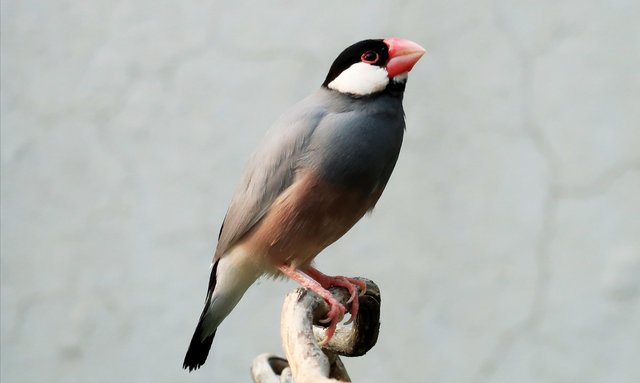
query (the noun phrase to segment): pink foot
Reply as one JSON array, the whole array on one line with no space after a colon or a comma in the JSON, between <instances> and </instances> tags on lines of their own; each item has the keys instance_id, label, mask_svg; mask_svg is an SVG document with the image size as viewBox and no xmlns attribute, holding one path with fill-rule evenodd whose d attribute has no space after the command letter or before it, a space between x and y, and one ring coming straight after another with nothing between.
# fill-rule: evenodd
<instances>
[{"instance_id":1,"label":"pink foot","mask_svg":"<svg viewBox=\"0 0 640 383\"><path fill-rule=\"evenodd\" d=\"M332 277L324 274L313 268L309 268L306 272L309 276L317 281L323 288L327 289L333 286L346 287L351 296L348 302L351 303L351 307L350 311L351 317L345 324L346 325L352 322L357 314L359 307L357 286L359 286L361 291L360 295L363 295L366 291L366 283L352 278L337 276Z\"/></svg>"},{"instance_id":2,"label":"pink foot","mask_svg":"<svg viewBox=\"0 0 640 383\"><path fill-rule=\"evenodd\" d=\"M335 332L338 321L339 323L344 317L345 309L322 284L301 272L287 265L283 265L277 268L283 273L299 283L304 287L310 288L323 298L326 301L330 308L326 319L320 321L323 323L330 323L329 327L325 330L326 339L319 345L326 345L333 336ZM314 269L312 269L321 275L325 276ZM357 302L357 293L356 296L354 303ZM352 289L356 288L351 285ZM352 292L352 298L354 297ZM324 277L331 278L326 276Z\"/></svg>"}]
</instances>

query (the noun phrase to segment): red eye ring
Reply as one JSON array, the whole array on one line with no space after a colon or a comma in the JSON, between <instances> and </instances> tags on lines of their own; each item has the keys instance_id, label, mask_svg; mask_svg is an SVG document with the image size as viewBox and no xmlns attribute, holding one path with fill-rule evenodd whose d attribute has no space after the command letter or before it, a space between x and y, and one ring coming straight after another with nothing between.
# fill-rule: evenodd
<instances>
[{"instance_id":1,"label":"red eye ring","mask_svg":"<svg viewBox=\"0 0 640 383\"><path fill-rule=\"evenodd\" d=\"M368 51L364 53L363 53L361 57L361 61L368 64L375 64L379 59L379 54L373 51Z\"/></svg>"}]
</instances>

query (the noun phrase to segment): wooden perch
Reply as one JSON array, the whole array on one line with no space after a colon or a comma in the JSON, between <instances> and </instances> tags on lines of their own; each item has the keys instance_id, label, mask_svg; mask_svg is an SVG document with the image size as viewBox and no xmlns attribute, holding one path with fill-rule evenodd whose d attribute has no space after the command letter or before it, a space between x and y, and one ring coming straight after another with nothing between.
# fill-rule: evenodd
<instances>
[{"instance_id":1,"label":"wooden perch","mask_svg":"<svg viewBox=\"0 0 640 383\"><path fill-rule=\"evenodd\" d=\"M300 288L289 293L286 297L282 312L281 327L283 345L288 360L271 354L263 354L255 358L251 369L253 380L257 383L284 383L351 382L339 356L362 356L376 344L379 330L380 304L380 289L371 281L363 278L358 278L367 284L367 292L359 298L360 308L352 327L339 325L332 339L324 347L317 344L325 339L323 327L319 320L325 318L329 308L325 301L310 289ZM347 313L350 306L347 302L350 297L346 288L333 287L329 289L336 299L347 308Z\"/></svg>"}]
</instances>

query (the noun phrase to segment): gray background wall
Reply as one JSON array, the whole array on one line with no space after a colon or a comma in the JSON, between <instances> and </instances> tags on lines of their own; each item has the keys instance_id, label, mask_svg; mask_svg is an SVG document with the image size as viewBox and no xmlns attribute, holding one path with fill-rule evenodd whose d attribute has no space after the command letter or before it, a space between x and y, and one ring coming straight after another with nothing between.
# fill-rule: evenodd
<instances>
[{"instance_id":1,"label":"gray background wall","mask_svg":"<svg viewBox=\"0 0 640 383\"><path fill-rule=\"evenodd\" d=\"M328 273L369 277L378 283L384 296L380 342L366 357L345 361L354 380L376 382L407 381L640 382L640 1L325 1L321 2L165 1L0 1L1 7L1 381L6 382L175 382L250 381L248 370L253 357L263 352L280 352L279 317L284 296L296 283L267 281L253 287L218 332L209 363L192 375L181 370L182 359L201 309L217 233L245 162L267 128L285 109L317 89L334 57L346 46L365 37L400 37L417 41L429 51L411 73L405 100L408 129L403 150L393 178L374 213L317 258L318 267Z\"/></svg>"}]
</instances>

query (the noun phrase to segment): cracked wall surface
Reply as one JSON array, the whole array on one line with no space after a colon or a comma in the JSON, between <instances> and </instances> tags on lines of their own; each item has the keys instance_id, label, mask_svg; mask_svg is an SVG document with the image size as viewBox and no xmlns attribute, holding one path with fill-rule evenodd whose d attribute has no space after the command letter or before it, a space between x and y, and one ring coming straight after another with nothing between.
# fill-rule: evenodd
<instances>
[{"instance_id":1,"label":"cracked wall surface","mask_svg":"<svg viewBox=\"0 0 640 383\"><path fill-rule=\"evenodd\" d=\"M282 353L279 336L280 312L285 295L296 283L265 280L251 288L219 330L208 363L194 374L181 371L182 360L200 311L219 228L245 162L272 122L287 108L317 89L334 57L348 44L370 37L402 37L421 43L428 51L411 73L405 100L408 129L398 165L375 211L317 258L317 266L326 273L368 277L378 283L383 295L381 334L377 345L367 356L344 361L354 381L640 382L640 179L640 4L636 1L372 1L267 4L243 1L1 1L0 159L1 163L1 340L0 379L4 382L90 382L123 381L186 382L247 382L252 358L263 352Z\"/></svg>"}]
</instances>

